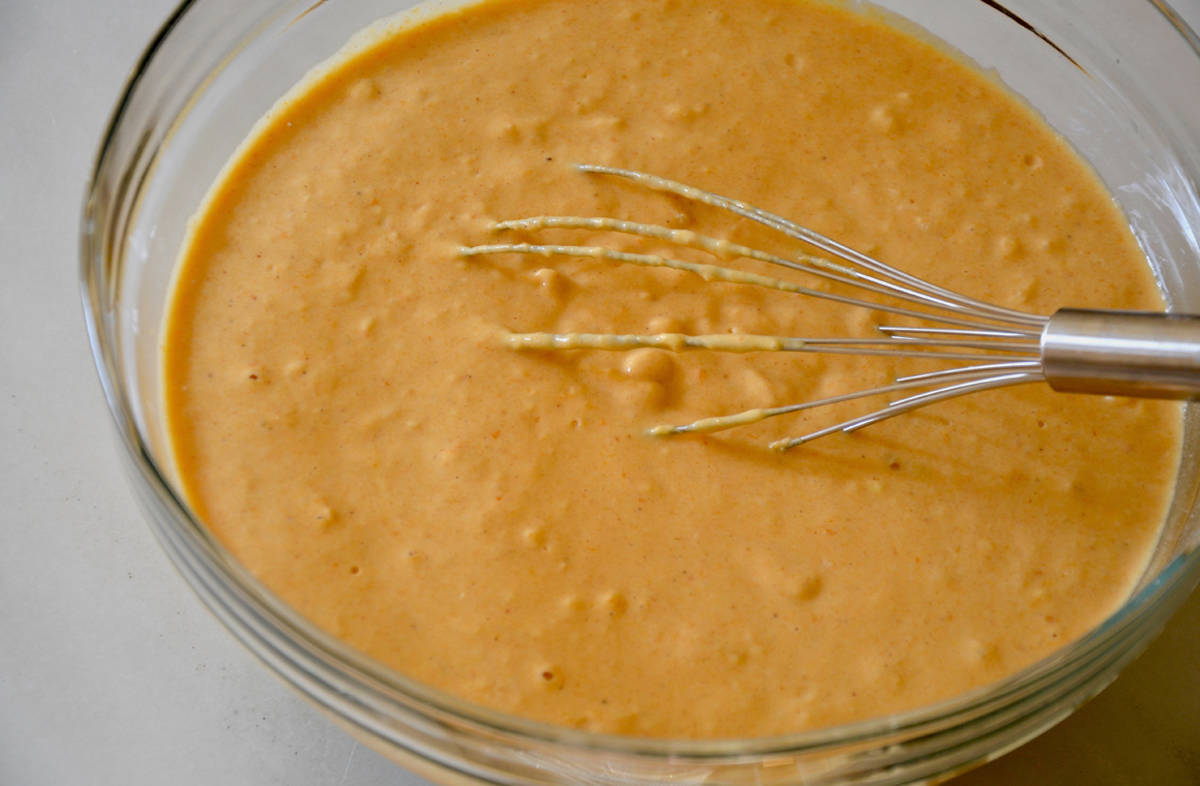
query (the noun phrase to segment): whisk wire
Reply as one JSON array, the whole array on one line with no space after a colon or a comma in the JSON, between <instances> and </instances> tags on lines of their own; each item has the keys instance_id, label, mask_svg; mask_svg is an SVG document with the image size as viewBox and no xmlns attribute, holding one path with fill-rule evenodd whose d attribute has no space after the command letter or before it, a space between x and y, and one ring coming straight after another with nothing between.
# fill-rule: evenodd
<instances>
[{"instance_id":1,"label":"whisk wire","mask_svg":"<svg viewBox=\"0 0 1200 786\"><path fill-rule=\"evenodd\" d=\"M734 257L760 261L855 288L859 291L922 306L924 310L806 287L794 282L726 266L591 245L543 244L520 242L487 244L461 248L463 257L510 254L584 258L689 272L709 281L756 286L935 323L936 327L881 325L879 338L792 337L734 333L717 334L509 333L505 339L510 348L530 350L621 350L655 348L673 351L702 350L740 353L766 351L813 352L946 361L969 364L899 377L888 384L800 403L755 409L697 420L688 424L655 426L648 433L658 436L719 431L801 411L871 397L908 393L876 410L797 437L777 440L769 447L784 451L833 433L850 432L933 403L986 390L1046 380L1040 349L1041 336L1049 318L985 303L922 280L788 220L745 203L656 176L630 170L578 164L579 171L621 177L648 188L703 203L759 223L831 255L840 263L800 252L792 259L698 233L614 218L545 215L497 222L496 231L532 231L550 229L591 229L639 236L703 251L719 259Z\"/></svg>"},{"instance_id":2,"label":"whisk wire","mask_svg":"<svg viewBox=\"0 0 1200 786\"><path fill-rule=\"evenodd\" d=\"M891 402L885 407L863 416L844 421L799 437L779 440L769 444L772 450L785 451L834 433L848 433L936 402L998 388L1043 381L1045 377L1039 372L1023 372L996 376L989 376L982 379L963 382L929 391ZM889 392L881 388L875 390L876 393Z\"/></svg>"},{"instance_id":3,"label":"whisk wire","mask_svg":"<svg viewBox=\"0 0 1200 786\"><path fill-rule=\"evenodd\" d=\"M885 407L802 436L772 442L770 448L777 450L786 450L838 431L848 432L903 413L935 401L997 387L1040 381L1040 373L1035 367L1011 368L1012 373L997 374L1000 364L938 371L942 381L950 380L950 384L891 402ZM758 422L769 418L875 396L928 387L934 379L932 375L917 375L877 387L789 405L752 409L732 414L701 419L688 424L672 426L657 426L649 430L650 435L659 436L693 433L712 433Z\"/></svg>"},{"instance_id":4,"label":"whisk wire","mask_svg":"<svg viewBox=\"0 0 1200 786\"><path fill-rule=\"evenodd\" d=\"M896 382L904 382L921 380L934 381L950 377L961 379L969 376L975 378L986 376L998 373L1005 373L1021 371L1028 372L1040 372L1042 365L1040 360L1020 360L991 363L965 367L959 367L897 377Z\"/></svg>"},{"instance_id":5,"label":"whisk wire","mask_svg":"<svg viewBox=\"0 0 1200 786\"><path fill-rule=\"evenodd\" d=\"M976 311L951 300L938 298L916 289L863 273L859 270L811 255L797 253L797 259L789 259L730 241L711 237L689 230L682 230L606 217L552 216L537 216L498 222L492 226L497 231L515 230L524 231L561 228L603 230L661 240L678 245L701 249L719 258L733 256L758 260L867 291L927 306L934 305L953 311L976 316ZM893 311L875 303L855 301L855 305L934 320L940 319L942 315L910 311ZM822 296L817 291L808 291L811 296ZM1037 336L1035 331L1026 331L1027 335Z\"/></svg>"},{"instance_id":6,"label":"whisk wire","mask_svg":"<svg viewBox=\"0 0 1200 786\"><path fill-rule=\"evenodd\" d=\"M505 341L510 348L529 350L573 350L584 349L622 351L640 348L656 348L677 352L690 349L737 353L768 351L777 352L801 352L898 358L933 359L977 362L990 360L996 357L990 354L940 351L944 348L981 348L1029 354L1031 349L1024 345L1007 346L983 342L927 341L914 340L903 344L904 348L896 349L897 340L887 338L877 339L802 337L731 333L698 335L677 333L646 334L568 333L531 332L506 334Z\"/></svg>"},{"instance_id":7,"label":"whisk wire","mask_svg":"<svg viewBox=\"0 0 1200 786\"><path fill-rule=\"evenodd\" d=\"M815 290L788 281L717 265L690 262L662 256L621 251L599 246L516 243L488 244L461 248L460 253L466 257L502 254L519 254L549 257L560 256L599 259L648 267L660 267L690 272L700 276L707 281L717 280L729 283L750 285L837 302L851 306L903 316L982 330L986 330L989 326L976 320L915 310L824 291ZM920 302L930 305L941 305L928 298L921 298ZM867 289L862 284L855 284L860 288ZM1032 333L1021 333L1030 336L1037 335Z\"/></svg>"},{"instance_id":8,"label":"whisk wire","mask_svg":"<svg viewBox=\"0 0 1200 786\"><path fill-rule=\"evenodd\" d=\"M581 172L610 175L630 180L651 189L678 195L694 201L723 209L764 225L846 261L914 287L936 298L945 298L975 311L977 316L987 316L1039 327L1045 324L1045 317L1002 307L980 301L933 284L886 264L842 244L820 233L772 213L737 200L715 194L665 178L633 170L590 164L577 164L576 168Z\"/></svg>"},{"instance_id":9,"label":"whisk wire","mask_svg":"<svg viewBox=\"0 0 1200 786\"><path fill-rule=\"evenodd\" d=\"M911 335L941 335L972 336L996 338L1012 338L1016 339L1025 338L1036 344L1040 334L1030 331L1022 331L991 329L974 330L896 326L880 326L876 329L883 333L899 338Z\"/></svg>"}]
</instances>

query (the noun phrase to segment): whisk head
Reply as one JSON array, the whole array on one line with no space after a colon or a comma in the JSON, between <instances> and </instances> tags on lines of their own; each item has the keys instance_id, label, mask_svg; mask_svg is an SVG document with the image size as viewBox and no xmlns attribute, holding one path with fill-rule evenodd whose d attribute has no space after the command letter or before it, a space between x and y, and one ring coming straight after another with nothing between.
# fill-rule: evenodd
<instances>
[{"instance_id":1,"label":"whisk head","mask_svg":"<svg viewBox=\"0 0 1200 786\"><path fill-rule=\"evenodd\" d=\"M848 432L940 401L991 389L1045 380L1039 341L1049 318L983 302L924 281L789 220L746 203L643 172L596 165L576 165L582 172L623 178L641 186L721 209L765 226L827 254L838 262L805 253L783 256L694 232L606 217L541 216L497 222L495 231L567 229L602 231L632 235L703 251L719 259L740 258L754 260L852 287L864 297L811 289L791 281L719 264L694 262L657 255L627 252L601 246L501 243L461 248L463 257L508 254L590 258L609 262L686 271L706 280L761 287L925 321L927 327L879 326L880 337L868 339L735 334L510 333L505 339L511 348L530 350L625 350L647 347L673 351L698 350L729 352L774 351L866 355L948 361L957 364L940 370L900 377L889 384L816 400L715 416L680 425L661 425L648 430L654 436L714 432L782 415L872 396L894 396L880 409L802 435L773 442L770 448L783 451L836 432ZM869 296L887 297L891 302L872 301Z\"/></svg>"}]
</instances>

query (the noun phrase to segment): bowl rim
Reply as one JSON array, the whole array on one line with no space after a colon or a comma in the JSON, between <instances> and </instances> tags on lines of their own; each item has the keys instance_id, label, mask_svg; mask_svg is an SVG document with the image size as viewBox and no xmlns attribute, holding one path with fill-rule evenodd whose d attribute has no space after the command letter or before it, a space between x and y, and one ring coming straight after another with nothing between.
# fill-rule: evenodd
<instances>
[{"instance_id":1,"label":"bowl rim","mask_svg":"<svg viewBox=\"0 0 1200 786\"><path fill-rule=\"evenodd\" d=\"M194 515L153 456L152 446L138 427L118 358L115 315L106 298L122 265L112 264L104 242L106 211L99 188L112 162L115 144L131 103L164 45L191 11L208 0L181 0L159 27L131 69L105 126L84 191L80 228L80 295L93 362L126 459L152 499L169 517L175 532L154 521L155 533L177 569L221 622L277 675L303 690L301 683L283 673L240 633L213 603L239 603L292 645L281 657L293 659L298 651L311 662L293 664L306 670L320 660L351 681L352 688L371 692L372 710L413 710L434 721L439 714L489 733L603 753L710 760L749 755L795 754L868 742L916 731L933 731L977 717L1041 690L1040 685L1076 662L1113 643L1147 618L1164 596L1175 594L1200 580L1200 546L1175 557L1161 572L1088 633L1007 677L938 702L892 714L794 733L758 737L701 739L633 737L580 730L517 716L475 704L406 676L345 645L300 615L249 573ZM1200 38L1165 0L1144 0L1157 10L1200 58ZM200 581L216 581L230 594L223 600L200 588L181 563L179 548L189 550L210 575ZM1016 18L996 0L978 0L1011 18ZM125 249L113 248L111 252L119 260ZM324 2L319 0L296 19ZM171 127L187 114L186 106ZM126 182L122 187L142 188Z\"/></svg>"}]
</instances>

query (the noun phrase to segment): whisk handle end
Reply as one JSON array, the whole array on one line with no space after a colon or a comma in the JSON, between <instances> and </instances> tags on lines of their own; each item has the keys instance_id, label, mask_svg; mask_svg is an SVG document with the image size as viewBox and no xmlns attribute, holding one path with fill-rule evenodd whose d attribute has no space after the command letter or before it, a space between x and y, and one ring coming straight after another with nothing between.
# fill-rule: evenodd
<instances>
[{"instance_id":1,"label":"whisk handle end","mask_svg":"<svg viewBox=\"0 0 1200 786\"><path fill-rule=\"evenodd\" d=\"M1050 317L1041 335L1041 356L1046 380L1055 391L1133 396L1145 398L1200 399L1200 315L1121 311L1062 309Z\"/></svg>"}]
</instances>

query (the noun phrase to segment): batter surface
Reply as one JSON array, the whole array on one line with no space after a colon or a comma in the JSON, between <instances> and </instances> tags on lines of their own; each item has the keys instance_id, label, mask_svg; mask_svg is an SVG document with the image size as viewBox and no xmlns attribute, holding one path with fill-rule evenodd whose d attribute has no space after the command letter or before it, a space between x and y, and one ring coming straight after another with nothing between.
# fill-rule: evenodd
<instances>
[{"instance_id":1,"label":"batter surface","mask_svg":"<svg viewBox=\"0 0 1200 786\"><path fill-rule=\"evenodd\" d=\"M675 272L586 260L458 256L459 246L496 241L492 221L548 213L613 216L689 228L786 253L786 241L706 208L570 169L578 160L647 170L745 200L807 224L907 271L989 301L1046 314L1060 306L1162 307L1149 271L1119 212L1090 171L1026 108L962 62L871 17L821 4L775 0L499 0L395 34L348 58L279 107L242 148L197 218L181 264L165 339L165 394L180 483L199 516L255 575L320 626L405 674L481 704L558 724L636 735L703 737L779 734L915 707L1004 677L1087 631L1120 603L1139 573L1163 516L1179 448L1179 408L1169 404L1055 394L1040 386L976 395L780 455L764 446L860 411L809 412L707 437L648 438L647 427L841 393L922 368L873 359L638 351L512 352L501 341L506 330L867 335L890 317ZM558 230L537 239L667 252L654 242Z\"/></svg>"}]
</instances>

